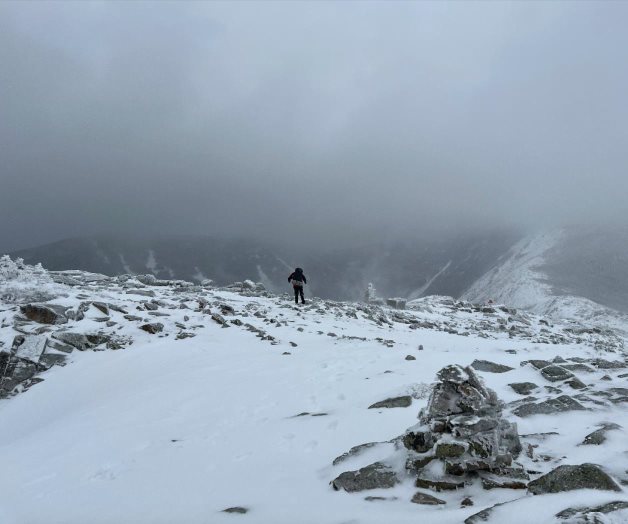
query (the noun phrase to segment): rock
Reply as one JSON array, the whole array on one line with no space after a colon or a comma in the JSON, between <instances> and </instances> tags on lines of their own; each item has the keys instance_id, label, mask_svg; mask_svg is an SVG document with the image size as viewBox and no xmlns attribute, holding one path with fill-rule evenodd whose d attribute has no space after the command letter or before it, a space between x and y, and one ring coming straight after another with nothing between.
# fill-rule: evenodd
<instances>
[{"instance_id":1,"label":"rock","mask_svg":"<svg viewBox=\"0 0 628 524\"><path fill-rule=\"evenodd\" d=\"M402 298L390 298L385 301L387 306L396 309L406 309L407 300Z\"/></svg>"},{"instance_id":2,"label":"rock","mask_svg":"<svg viewBox=\"0 0 628 524\"><path fill-rule=\"evenodd\" d=\"M404 435L402 442L407 449L415 451L419 453L424 453L432 449L434 442L433 434L429 431L410 431Z\"/></svg>"},{"instance_id":3,"label":"rock","mask_svg":"<svg viewBox=\"0 0 628 524\"><path fill-rule=\"evenodd\" d=\"M391 497L371 496L367 496L363 498L365 499L363 500L371 502L378 501L392 501L397 500L397 497Z\"/></svg>"},{"instance_id":4,"label":"rock","mask_svg":"<svg viewBox=\"0 0 628 524\"><path fill-rule=\"evenodd\" d=\"M67 308L61 306L49 304L27 304L27 305L20 306L21 313L28 319L38 323L54 325L64 324L68 322L68 320L65 314Z\"/></svg>"},{"instance_id":5,"label":"rock","mask_svg":"<svg viewBox=\"0 0 628 524\"><path fill-rule=\"evenodd\" d=\"M142 296L151 297L155 297L156 295L154 291L153 290L135 289L130 289L126 291L126 294L138 295Z\"/></svg>"},{"instance_id":6,"label":"rock","mask_svg":"<svg viewBox=\"0 0 628 524\"><path fill-rule=\"evenodd\" d=\"M404 408L409 407L412 403L412 396L401 396L399 397L390 398L374 403L367 409L388 408Z\"/></svg>"},{"instance_id":7,"label":"rock","mask_svg":"<svg viewBox=\"0 0 628 524\"><path fill-rule=\"evenodd\" d=\"M397 475L392 469L381 463L377 462L355 471L344 472L331 482L332 487L336 490L343 489L348 492L354 492L372 489L391 488L399 482Z\"/></svg>"},{"instance_id":8,"label":"rock","mask_svg":"<svg viewBox=\"0 0 628 524\"><path fill-rule=\"evenodd\" d=\"M541 360L533 360L535 359L521 362L522 366L529 363L530 364L537 369L541 369L543 368L551 365L551 361Z\"/></svg>"},{"instance_id":9,"label":"rock","mask_svg":"<svg viewBox=\"0 0 628 524\"><path fill-rule=\"evenodd\" d=\"M373 442L369 443L366 443L352 447L349 451L342 454L334 459L333 464L335 466L339 464L349 458L360 454L366 450L371 448L377 445L383 443L377 442ZM309 412L305 412L295 416L297 417L309 415Z\"/></svg>"},{"instance_id":10,"label":"rock","mask_svg":"<svg viewBox=\"0 0 628 524\"><path fill-rule=\"evenodd\" d=\"M516 408L513 412L516 415L523 418L534 415L541 414L552 414L565 412L575 410L586 410L578 401L567 395L561 395L561 396L538 403L526 403Z\"/></svg>"},{"instance_id":11,"label":"rock","mask_svg":"<svg viewBox=\"0 0 628 524\"><path fill-rule=\"evenodd\" d=\"M473 500L469 497L465 497L461 502L461 507L469 507L474 505Z\"/></svg>"},{"instance_id":12,"label":"rock","mask_svg":"<svg viewBox=\"0 0 628 524\"><path fill-rule=\"evenodd\" d=\"M597 466L593 464L586 463L579 465L564 465L557 468L533 481L528 484L528 490L532 493L536 495L548 493L555 493L580 489L592 489L614 491L621 491L621 488L616 484L614 480Z\"/></svg>"},{"instance_id":13,"label":"rock","mask_svg":"<svg viewBox=\"0 0 628 524\"><path fill-rule=\"evenodd\" d=\"M40 335L19 335L14 338L13 345L13 349L16 357L25 360L30 361L37 364L47 345L47 337Z\"/></svg>"},{"instance_id":14,"label":"rock","mask_svg":"<svg viewBox=\"0 0 628 524\"><path fill-rule=\"evenodd\" d=\"M589 373L595 371L593 368L585 364L581 363L565 363L560 365L562 366L562 367L570 371L575 372L584 372Z\"/></svg>"},{"instance_id":15,"label":"rock","mask_svg":"<svg viewBox=\"0 0 628 524\"><path fill-rule=\"evenodd\" d=\"M528 484L520 480L511 479L507 478L501 478L492 476L494 477L482 477L481 482L482 486L485 490L498 489L526 489Z\"/></svg>"},{"instance_id":16,"label":"rock","mask_svg":"<svg viewBox=\"0 0 628 524\"><path fill-rule=\"evenodd\" d=\"M47 342L47 348L51 348L58 351L65 353L72 353L75 348L72 346L53 339L49 339Z\"/></svg>"},{"instance_id":17,"label":"rock","mask_svg":"<svg viewBox=\"0 0 628 524\"><path fill-rule=\"evenodd\" d=\"M471 367L478 371L488 372L495 373L504 373L513 370L514 368L504 365L496 363L486 360L477 360L477 359L472 362Z\"/></svg>"},{"instance_id":18,"label":"rock","mask_svg":"<svg viewBox=\"0 0 628 524\"><path fill-rule=\"evenodd\" d=\"M620 369L627 368L628 364L620 361L610 361L603 359L599 358L591 361L593 365L599 369Z\"/></svg>"},{"instance_id":19,"label":"rock","mask_svg":"<svg viewBox=\"0 0 628 524\"><path fill-rule=\"evenodd\" d=\"M418 473L419 472L432 461L436 459L436 457L432 455L427 455L419 458L411 457L407 459L406 464L406 469L414 473Z\"/></svg>"},{"instance_id":20,"label":"rock","mask_svg":"<svg viewBox=\"0 0 628 524\"><path fill-rule=\"evenodd\" d=\"M128 314L123 316L125 317L124 318L129 321L141 321L143 320L142 317L137 316Z\"/></svg>"},{"instance_id":21,"label":"rock","mask_svg":"<svg viewBox=\"0 0 628 524\"><path fill-rule=\"evenodd\" d=\"M412 503L424 505L437 505L446 504L446 502L431 495L421 492L416 492L411 500Z\"/></svg>"},{"instance_id":22,"label":"rock","mask_svg":"<svg viewBox=\"0 0 628 524\"><path fill-rule=\"evenodd\" d=\"M584 439L581 445L599 445L603 444L606 440L606 433L611 430L621 429L620 425L613 423L604 423L601 428L587 435Z\"/></svg>"},{"instance_id":23,"label":"rock","mask_svg":"<svg viewBox=\"0 0 628 524\"><path fill-rule=\"evenodd\" d=\"M603 444L606 440L605 434L607 432L603 429L599 429L587 435L583 440L582 445L599 445Z\"/></svg>"},{"instance_id":24,"label":"rock","mask_svg":"<svg viewBox=\"0 0 628 524\"><path fill-rule=\"evenodd\" d=\"M156 334L162 332L164 327L163 324L159 323L148 323L141 326L139 328L151 334Z\"/></svg>"},{"instance_id":25,"label":"rock","mask_svg":"<svg viewBox=\"0 0 628 524\"><path fill-rule=\"evenodd\" d=\"M92 305L99 310L104 314L108 316L110 315L109 307L106 303L100 302L92 302Z\"/></svg>"},{"instance_id":26,"label":"rock","mask_svg":"<svg viewBox=\"0 0 628 524\"><path fill-rule=\"evenodd\" d=\"M417 360L415 359L417 358L412 355L407 355L405 358L406 361L410 361Z\"/></svg>"},{"instance_id":27,"label":"rock","mask_svg":"<svg viewBox=\"0 0 628 524\"><path fill-rule=\"evenodd\" d=\"M225 319L220 315L216 313L211 315L211 317L215 322L219 324L223 327L229 327L229 325Z\"/></svg>"},{"instance_id":28,"label":"rock","mask_svg":"<svg viewBox=\"0 0 628 524\"><path fill-rule=\"evenodd\" d=\"M620 501L613 501L599 506L591 507L576 507L568 508L556 514L556 517L560 519L572 519L577 516L577 519L572 520L573 523L589 523L593 524L605 522L606 520L603 521L598 519L598 514L602 514L604 515L618 511L628 510L628 501ZM626 515L622 521L625 521Z\"/></svg>"},{"instance_id":29,"label":"rock","mask_svg":"<svg viewBox=\"0 0 628 524\"><path fill-rule=\"evenodd\" d=\"M451 442L439 442L435 448L435 457L443 459L446 458L455 458L459 457L464 454L467 449L467 446L461 443Z\"/></svg>"},{"instance_id":30,"label":"rock","mask_svg":"<svg viewBox=\"0 0 628 524\"><path fill-rule=\"evenodd\" d=\"M235 507L231 507L223 510L221 511L225 513L246 514L249 510L249 509L245 507L237 506Z\"/></svg>"},{"instance_id":31,"label":"rock","mask_svg":"<svg viewBox=\"0 0 628 524\"><path fill-rule=\"evenodd\" d=\"M471 367L448 366L437 373L440 380L434 387L426 408L420 412L420 423L406 433L402 440L407 449L420 453L427 453L433 448L433 459L444 461L444 469L447 474L459 477L481 470L488 471L499 470L511 464L513 459L520 453L521 447L516 426L501 417L501 405L495 393L484 386ZM442 481L451 483L448 478L439 478L419 479L425 483L416 487L443 489L436 482ZM406 462L409 469L417 469L417 462L426 459L412 457ZM461 478L454 482L455 488L460 486Z\"/></svg>"},{"instance_id":32,"label":"rock","mask_svg":"<svg viewBox=\"0 0 628 524\"><path fill-rule=\"evenodd\" d=\"M244 280L242 283L242 288L244 289L251 290L255 290L256 286L256 284L251 280Z\"/></svg>"},{"instance_id":33,"label":"rock","mask_svg":"<svg viewBox=\"0 0 628 524\"><path fill-rule=\"evenodd\" d=\"M109 309L112 311L118 312L123 314L127 314L128 313L123 307L115 305L116 304L108 304Z\"/></svg>"},{"instance_id":34,"label":"rock","mask_svg":"<svg viewBox=\"0 0 628 524\"><path fill-rule=\"evenodd\" d=\"M464 487L464 483L457 480L448 480L443 478L439 480L418 477L415 482L415 486L419 488L428 489L434 490L438 492L443 491L456 490Z\"/></svg>"},{"instance_id":35,"label":"rock","mask_svg":"<svg viewBox=\"0 0 628 524\"><path fill-rule=\"evenodd\" d=\"M551 382L563 381L574 377L573 373L560 366L556 365L551 365L545 367L541 369L541 373L545 378Z\"/></svg>"},{"instance_id":36,"label":"rock","mask_svg":"<svg viewBox=\"0 0 628 524\"><path fill-rule=\"evenodd\" d=\"M47 352L42 355L39 361L39 365L47 369L51 368L52 366L57 365L64 366L67 360L67 356L63 354L57 353L49 353Z\"/></svg>"},{"instance_id":37,"label":"rock","mask_svg":"<svg viewBox=\"0 0 628 524\"><path fill-rule=\"evenodd\" d=\"M564 383L568 384L572 389L578 389L576 390L585 389L587 386L581 380L576 377L574 377Z\"/></svg>"},{"instance_id":38,"label":"rock","mask_svg":"<svg viewBox=\"0 0 628 524\"><path fill-rule=\"evenodd\" d=\"M539 386L531 382L522 382L520 383L512 383L508 384L515 392L521 395L529 395L533 391Z\"/></svg>"},{"instance_id":39,"label":"rock","mask_svg":"<svg viewBox=\"0 0 628 524\"><path fill-rule=\"evenodd\" d=\"M73 347L81 351L93 348L108 341L109 337L105 335L97 334L83 334L71 332L57 332L51 336L56 339Z\"/></svg>"},{"instance_id":40,"label":"rock","mask_svg":"<svg viewBox=\"0 0 628 524\"><path fill-rule=\"evenodd\" d=\"M221 313L224 315L234 315L235 311L233 307L227 304L220 304Z\"/></svg>"},{"instance_id":41,"label":"rock","mask_svg":"<svg viewBox=\"0 0 628 524\"><path fill-rule=\"evenodd\" d=\"M472 368L468 367L464 369L459 366L446 366L437 375L441 381L434 388L430 397L425 414L425 418L440 418L444 416L460 414L474 414L482 409L490 411L498 409L498 402L495 393L486 389L474 373Z\"/></svg>"},{"instance_id":42,"label":"rock","mask_svg":"<svg viewBox=\"0 0 628 524\"><path fill-rule=\"evenodd\" d=\"M37 364L29 361L20 359L7 352L0 352L0 368L2 371L0 374L0 398L4 398L10 394L16 386L34 376L38 369Z\"/></svg>"},{"instance_id":43,"label":"rock","mask_svg":"<svg viewBox=\"0 0 628 524\"><path fill-rule=\"evenodd\" d=\"M488 522L494 509L505 504L508 504L508 501L503 503L499 503L485 509L479 512L472 515L464 520L464 524L479 524L484 522Z\"/></svg>"}]
</instances>

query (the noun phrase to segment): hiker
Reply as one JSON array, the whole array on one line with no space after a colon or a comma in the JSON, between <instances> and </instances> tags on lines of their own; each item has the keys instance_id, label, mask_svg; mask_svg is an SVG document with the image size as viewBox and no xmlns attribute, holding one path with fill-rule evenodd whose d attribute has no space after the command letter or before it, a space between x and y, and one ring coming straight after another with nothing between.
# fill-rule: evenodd
<instances>
[{"instance_id":1,"label":"hiker","mask_svg":"<svg viewBox=\"0 0 628 524\"><path fill-rule=\"evenodd\" d=\"M295 296L295 304L298 304L298 298L300 294L302 304L305 304L304 295L304 291L303 287L307 282L306 277L305 277L301 268L296 268L294 272L288 277L288 282L292 284L294 290Z\"/></svg>"}]
</instances>

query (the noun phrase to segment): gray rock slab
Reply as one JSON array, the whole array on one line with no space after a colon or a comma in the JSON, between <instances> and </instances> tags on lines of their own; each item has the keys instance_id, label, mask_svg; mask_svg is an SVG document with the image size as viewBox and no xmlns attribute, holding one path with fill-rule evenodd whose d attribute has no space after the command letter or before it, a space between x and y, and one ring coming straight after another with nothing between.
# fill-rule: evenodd
<instances>
[{"instance_id":1,"label":"gray rock slab","mask_svg":"<svg viewBox=\"0 0 628 524\"><path fill-rule=\"evenodd\" d=\"M36 363L40 361L39 360L46 347L47 341L47 337L43 335L20 335L15 337L13 345L16 350L16 357Z\"/></svg>"},{"instance_id":2,"label":"gray rock slab","mask_svg":"<svg viewBox=\"0 0 628 524\"><path fill-rule=\"evenodd\" d=\"M134 289L130 289L126 291L126 294L133 295L145 296L150 297L155 297L156 295L154 291L152 290Z\"/></svg>"},{"instance_id":3,"label":"gray rock slab","mask_svg":"<svg viewBox=\"0 0 628 524\"><path fill-rule=\"evenodd\" d=\"M416 492L413 496L411 500L412 503L423 505L443 505L447 503L443 500L426 493L420 492Z\"/></svg>"},{"instance_id":4,"label":"gray rock slab","mask_svg":"<svg viewBox=\"0 0 628 524\"><path fill-rule=\"evenodd\" d=\"M81 351L93 348L108 341L109 337L105 335L97 334L85 334L73 332L56 332L52 337Z\"/></svg>"},{"instance_id":5,"label":"gray rock slab","mask_svg":"<svg viewBox=\"0 0 628 524\"><path fill-rule=\"evenodd\" d=\"M353 447L348 451L339 456L334 459L333 464L335 466L352 457L359 455L368 449L370 449L375 446L383 443L379 442L372 442L358 445ZM302 416L309 415L309 413L303 413L296 416Z\"/></svg>"},{"instance_id":6,"label":"gray rock slab","mask_svg":"<svg viewBox=\"0 0 628 524\"><path fill-rule=\"evenodd\" d=\"M102 302L92 302L93 306L100 311L105 315L109 316L110 312L109 311L109 307L106 303Z\"/></svg>"},{"instance_id":7,"label":"gray rock slab","mask_svg":"<svg viewBox=\"0 0 628 524\"><path fill-rule=\"evenodd\" d=\"M552 364L550 361L545 360L531 359L533 360L529 360L521 362L521 365L530 364L537 369L541 369L548 366Z\"/></svg>"},{"instance_id":8,"label":"gray rock slab","mask_svg":"<svg viewBox=\"0 0 628 524\"><path fill-rule=\"evenodd\" d=\"M558 365L551 365L545 367L541 369L541 373L543 377L551 382L556 382L566 380L574 377L574 374L568 370Z\"/></svg>"},{"instance_id":9,"label":"gray rock slab","mask_svg":"<svg viewBox=\"0 0 628 524\"><path fill-rule=\"evenodd\" d=\"M44 353L41 357L39 361L40 365L47 369L55 365L59 365L62 366L66 364L67 358L66 354L56 353Z\"/></svg>"},{"instance_id":10,"label":"gray rock slab","mask_svg":"<svg viewBox=\"0 0 628 524\"><path fill-rule=\"evenodd\" d=\"M368 409L387 408L404 408L409 407L412 403L412 396L400 396L386 399L375 403L371 405Z\"/></svg>"},{"instance_id":11,"label":"gray rock slab","mask_svg":"<svg viewBox=\"0 0 628 524\"><path fill-rule=\"evenodd\" d=\"M68 323L68 320L65 314L67 308L61 306L50 304L27 304L19 307L23 315L30 320L38 323L56 325Z\"/></svg>"},{"instance_id":12,"label":"gray rock slab","mask_svg":"<svg viewBox=\"0 0 628 524\"><path fill-rule=\"evenodd\" d=\"M472 362L471 366L476 370L485 372L498 373L504 373L512 370L515 368L486 360L477 360L477 359Z\"/></svg>"},{"instance_id":13,"label":"gray rock slab","mask_svg":"<svg viewBox=\"0 0 628 524\"><path fill-rule=\"evenodd\" d=\"M609 514L618 511L628 510L628 501L613 501L602 505L591 507L576 507L568 508L556 514L556 517L560 519L573 519L574 517L578 517L577 522L588 523L593 523L603 522L596 517L600 514Z\"/></svg>"},{"instance_id":14,"label":"gray rock slab","mask_svg":"<svg viewBox=\"0 0 628 524\"><path fill-rule=\"evenodd\" d=\"M561 396L538 403L526 403L516 408L513 412L516 415L523 418L534 415L541 414L553 414L576 410L585 410L585 407L581 405L578 401L567 395L561 395Z\"/></svg>"},{"instance_id":15,"label":"gray rock slab","mask_svg":"<svg viewBox=\"0 0 628 524\"><path fill-rule=\"evenodd\" d=\"M159 323L148 323L141 326L139 328L151 334L156 334L162 332L164 327L163 324Z\"/></svg>"},{"instance_id":16,"label":"gray rock slab","mask_svg":"<svg viewBox=\"0 0 628 524\"><path fill-rule=\"evenodd\" d=\"M373 489L390 488L400 482L394 470L382 463L377 462L356 471L344 472L331 482L332 487L336 490L344 490L348 492L353 492Z\"/></svg>"},{"instance_id":17,"label":"gray rock slab","mask_svg":"<svg viewBox=\"0 0 628 524\"><path fill-rule=\"evenodd\" d=\"M451 491L463 488L465 483L457 479L448 479L444 478L438 479L424 478L420 477L415 480L415 486L419 488L434 490L438 492L443 491Z\"/></svg>"},{"instance_id":18,"label":"gray rock slab","mask_svg":"<svg viewBox=\"0 0 628 524\"><path fill-rule=\"evenodd\" d=\"M539 386L531 382L522 382L518 383L512 383L508 384L515 392L521 395L530 395L536 388L537 390Z\"/></svg>"},{"instance_id":19,"label":"gray rock slab","mask_svg":"<svg viewBox=\"0 0 628 524\"><path fill-rule=\"evenodd\" d=\"M536 495L548 493L555 493L581 489L592 489L614 491L620 492L622 490L611 477L607 474L597 465L585 463L580 465L566 465L560 466L548 473L529 483L528 488L530 492Z\"/></svg>"}]
</instances>

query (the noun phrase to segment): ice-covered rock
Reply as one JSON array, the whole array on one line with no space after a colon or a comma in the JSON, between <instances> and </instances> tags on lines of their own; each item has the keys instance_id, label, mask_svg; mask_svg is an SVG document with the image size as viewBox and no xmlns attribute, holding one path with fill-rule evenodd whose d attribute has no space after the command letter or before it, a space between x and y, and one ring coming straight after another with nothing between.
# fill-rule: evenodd
<instances>
[{"instance_id":1,"label":"ice-covered rock","mask_svg":"<svg viewBox=\"0 0 628 524\"><path fill-rule=\"evenodd\" d=\"M522 468L511 467L521 450L516 424L510 422L502 417L502 405L494 392L486 387L471 367L464 368L452 364L438 371L439 381L434 387L427 406L420 414L420 423L408 431L403 439L404 446L409 450L407 465L409 470L419 475L416 486L438 490L445 489L454 489L463 485L465 476L479 472L490 472L502 475L510 475ZM433 460L442 462L445 475L434 475Z\"/></svg>"},{"instance_id":2,"label":"ice-covered rock","mask_svg":"<svg viewBox=\"0 0 628 524\"><path fill-rule=\"evenodd\" d=\"M579 465L563 465L529 483L528 488L530 492L536 495L547 493L555 493L580 489L593 489L615 491L619 492L621 489L612 478L597 465L587 463Z\"/></svg>"}]
</instances>

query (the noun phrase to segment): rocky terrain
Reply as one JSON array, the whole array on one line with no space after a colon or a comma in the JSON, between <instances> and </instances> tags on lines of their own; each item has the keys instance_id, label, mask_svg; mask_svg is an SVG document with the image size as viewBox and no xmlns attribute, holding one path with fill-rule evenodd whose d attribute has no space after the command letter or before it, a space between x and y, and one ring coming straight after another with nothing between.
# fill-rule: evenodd
<instances>
[{"instance_id":1,"label":"rocky terrain","mask_svg":"<svg viewBox=\"0 0 628 524\"><path fill-rule=\"evenodd\" d=\"M234 519L251 522L440 522L521 522L627 522L628 452L626 434L628 423L628 365L622 332L573 319L558 321L502 305L478 304L437 296L387 305L330 301L310 297L307 304L296 307L288 296L269 293L262 284L247 280L224 287L129 274L113 277L79 271L50 271L5 257L0 260L0 446L0 460L6 473L0 481L0 522L33 522L226 522Z\"/></svg>"}]
</instances>

